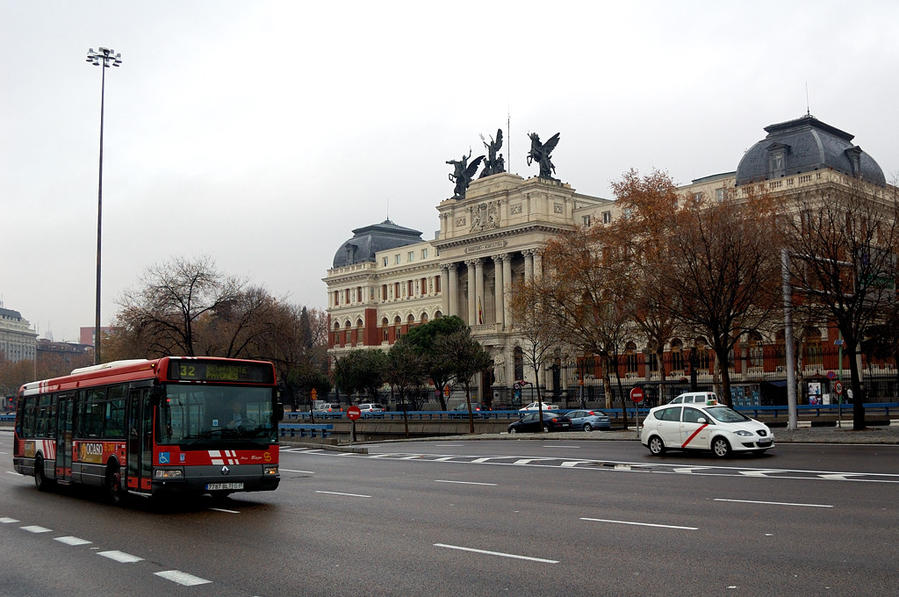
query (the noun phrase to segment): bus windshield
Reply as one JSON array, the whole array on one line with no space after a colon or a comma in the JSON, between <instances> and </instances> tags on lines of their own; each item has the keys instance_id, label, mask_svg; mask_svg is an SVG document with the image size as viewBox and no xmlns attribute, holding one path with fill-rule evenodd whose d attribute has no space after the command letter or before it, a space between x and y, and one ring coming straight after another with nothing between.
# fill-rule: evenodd
<instances>
[{"instance_id":1,"label":"bus windshield","mask_svg":"<svg viewBox=\"0 0 899 597\"><path fill-rule=\"evenodd\" d=\"M273 388L256 387L203 385L164 384L165 396L160 402L157 431L158 443L187 445L207 444L211 441L228 440L260 442L277 442L277 430L273 422Z\"/></svg>"}]
</instances>

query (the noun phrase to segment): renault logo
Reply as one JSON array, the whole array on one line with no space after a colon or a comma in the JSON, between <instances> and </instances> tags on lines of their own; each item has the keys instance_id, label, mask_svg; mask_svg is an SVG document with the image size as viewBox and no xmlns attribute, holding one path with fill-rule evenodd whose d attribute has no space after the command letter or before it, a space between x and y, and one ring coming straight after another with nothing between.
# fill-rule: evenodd
<instances>
[{"instance_id":1,"label":"renault logo","mask_svg":"<svg viewBox=\"0 0 899 597\"><path fill-rule=\"evenodd\" d=\"M228 466L223 466L221 470L222 475L228 475L230 472L230 468L229 470Z\"/></svg>"}]
</instances>

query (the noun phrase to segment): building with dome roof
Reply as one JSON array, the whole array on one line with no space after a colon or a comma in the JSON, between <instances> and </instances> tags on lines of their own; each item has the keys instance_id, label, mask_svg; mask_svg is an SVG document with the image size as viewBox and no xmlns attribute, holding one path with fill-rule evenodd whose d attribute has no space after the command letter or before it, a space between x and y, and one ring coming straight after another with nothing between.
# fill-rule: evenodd
<instances>
[{"instance_id":1,"label":"building with dome roof","mask_svg":"<svg viewBox=\"0 0 899 597\"><path fill-rule=\"evenodd\" d=\"M569 184L554 180L501 173L472 181L464 199L448 198L437 204L440 227L434 240L421 240L421 233L387 221L353 230L353 237L341 245L327 274L330 354L335 359L355 348L387 349L411 327L443 315L459 315L471 328L472 334L494 357L494 369L478 380L478 400L510 403L512 383L522 380L543 385L554 401L573 400L576 386L584 382L591 397L599 392L600 379L578 379L573 356L559 350L548 360L540 380L534 380L522 361L522 339L516 332L510 308L511 289L516 282L541 275L542 248L549 239L566 230L611 222L619 214L615 201L577 193ZM854 136L808 115L763 128L768 135L745 152L734 171L697 178L677 190L682 196L717 200L761 191L784 197L814 194L820 197L861 183L873 198L898 192L888 184L878 163L852 141ZM762 338L757 335L741 343L735 353L731 376L737 405L779 402L778 392L784 396L783 337ZM839 366L833 345L835 331L826 327L810 335L803 376L820 377ZM685 388L685 351L702 345L702 339L672 338L666 348L666 373L671 393ZM626 380L630 386L658 379L657 368L637 337L627 345ZM714 380L714 362L707 353L699 361L698 382L710 387ZM882 374L895 377L895 367L889 366Z\"/></svg>"}]
</instances>

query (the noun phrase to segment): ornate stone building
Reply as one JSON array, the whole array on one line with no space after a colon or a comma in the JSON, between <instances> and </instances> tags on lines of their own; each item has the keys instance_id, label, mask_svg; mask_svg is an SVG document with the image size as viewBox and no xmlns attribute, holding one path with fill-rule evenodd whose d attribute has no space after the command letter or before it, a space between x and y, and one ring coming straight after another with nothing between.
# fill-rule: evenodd
<instances>
[{"instance_id":1,"label":"ornate stone building","mask_svg":"<svg viewBox=\"0 0 899 597\"><path fill-rule=\"evenodd\" d=\"M541 274L541 251L547 240L564 230L610 222L618 215L614 201L577 193L570 185L550 179L501 173L472 181L464 198L443 200L437 207L441 227L433 241L421 240L421 233L387 222L354 230L354 236L339 248L327 277L331 356L336 359L352 348L387 348L411 326L445 314L457 315L470 325L473 334L494 356L494 369L479 381L479 400L488 391L501 402L509 402L511 384L518 380L535 381L522 362L510 307L510 291L515 282ZM886 183L882 170L869 155L851 143L853 136L808 115L764 128L768 135L746 151L735 171L699 178L678 189L684 197L697 195L720 200L733 193L745 195L750 185L761 185L768 193L825 193L861 179L873 197L898 191ZM751 337L740 343L733 356L732 374L737 404L759 403L760 395L783 393L783 338ZM686 382L688 353L697 350L698 383L708 388L714 380L714 357L699 338L672 338L666 347L664 364L672 393ZM825 379L825 373L841 367L833 343L835 331L824 326L806 347L805 378ZM578 382L573 356L559 350L547 363L540 383L552 394L575 394L565 391ZM627 345L626 361L619 366L628 385L658 378L658 365L637 337ZM588 375L585 381L591 397L598 388L599 381ZM894 365L881 365L882 376L895 376Z\"/></svg>"}]
</instances>

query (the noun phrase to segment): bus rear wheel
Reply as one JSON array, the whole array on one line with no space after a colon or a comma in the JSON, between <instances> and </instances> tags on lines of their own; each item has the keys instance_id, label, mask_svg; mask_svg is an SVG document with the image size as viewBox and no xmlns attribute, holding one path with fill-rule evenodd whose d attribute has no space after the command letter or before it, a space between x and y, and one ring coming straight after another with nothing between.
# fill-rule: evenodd
<instances>
[{"instance_id":1,"label":"bus rear wheel","mask_svg":"<svg viewBox=\"0 0 899 597\"><path fill-rule=\"evenodd\" d=\"M124 494L121 485L121 473L118 465L110 465L107 470L106 477L105 487L107 499L111 504L116 505L121 504Z\"/></svg>"},{"instance_id":2,"label":"bus rear wheel","mask_svg":"<svg viewBox=\"0 0 899 597\"><path fill-rule=\"evenodd\" d=\"M34 475L35 485L39 491L47 491L51 488L52 482L46 478L44 470L44 459L39 455L35 461Z\"/></svg>"}]
</instances>

